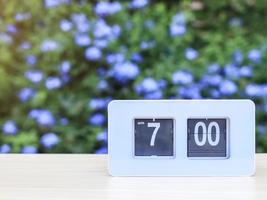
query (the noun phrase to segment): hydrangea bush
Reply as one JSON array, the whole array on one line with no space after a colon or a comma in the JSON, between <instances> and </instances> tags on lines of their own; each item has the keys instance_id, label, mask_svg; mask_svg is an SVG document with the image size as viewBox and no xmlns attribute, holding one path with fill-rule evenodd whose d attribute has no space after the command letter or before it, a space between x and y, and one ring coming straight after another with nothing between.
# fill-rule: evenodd
<instances>
[{"instance_id":1,"label":"hydrangea bush","mask_svg":"<svg viewBox=\"0 0 267 200\"><path fill-rule=\"evenodd\" d=\"M267 152L267 53L267 41L266 37L267 27L267 1L213 1L209 0L177 1L149 0L112 1L58 0L34 0L20 1L0 0L1 9L0 18L0 124L1 128L0 141L0 152L5 153L93 153L107 153L107 104L113 99L218 99L249 98L257 104L257 152Z\"/></svg>"}]
</instances>

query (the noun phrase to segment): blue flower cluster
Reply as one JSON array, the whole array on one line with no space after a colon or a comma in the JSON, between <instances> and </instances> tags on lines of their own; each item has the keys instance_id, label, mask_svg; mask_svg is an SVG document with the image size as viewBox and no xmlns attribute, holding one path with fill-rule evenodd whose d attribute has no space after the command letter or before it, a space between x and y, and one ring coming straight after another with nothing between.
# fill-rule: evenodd
<instances>
[{"instance_id":1,"label":"blue flower cluster","mask_svg":"<svg viewBox=\"0 0 267 200\"><path fill-rule=\"evenodd\" d=\"M53 126L55 123L55 119L53 115L49 110L34 109L30 111L28 116L33 119L36 120L36 121L40 126L49 127Z\"/></svg>"},{"instance_id":2,"label":"blue flower cluster","mask_svg":"<svg viewBox=\"0 0 267 200\"><path fill-rule=\"evenodd\" d=\"M267 124L262 119L267 117L267 79L265 75L265 68L267 45L267 41L263 39L257 39L262 42L252 44L241 34L247 22L239 16L226 18L218 16L216 26L209 20L202 20L203 16L210 18L202 9L205 3L193 4L185 1L174 5L170 2L142 0L114 1L96 1L92 2L64 0L45 0L39 3L45 8L40 11L40 16L30 10L12 13L11 20L4 22L3 31L0 31L0 42L8 53L6 57L14 58L0 73L3 77L10 72L10 79L8 89L15 94L6 97L10 109L0 109L1 113L6 114L0 122L3 137L0 137L0 153L20 152L25 153L52 152L94 152L98 154L107 153L107 107L109 102L114 99L197 99L250 98L256 102L260 120L257 129L262 137L267 133ZM7 91L4 85L1 81L0 90ZM225 40L224 35L231 37L231 41ZM210 15L214 11L206 10ZM225 32L218 34L218 29ZM220 24L224 28L217 29ZM3 58L3 65L7 62ZM197 13L202 13L200 18Z\"/></svg>"},{"instance_id":3,"label":"blue flower cluster","mask_svg":"<svg viewBox=\"0 0 267 200\"><path fill-rule=\"evenodd\" d=\"M2 128L3 133L7 135L15 135L17 132L17 127L15 122L10 120L6 122L5 122Z\"/></svg>"},{"instance_id":4,"label":"blue flower cluster","mask_svg":"<svg viewBox=\"0 0 267 200\"><path fill-rule=\"evenodd\" d=\"M107 132L105 129L105 131L98 133L97 137L97 141L103 144L103 146L94 152L97 154L104 154L108 153L107 144L108 137L107 136Z\"/></svg>"},{"instance_id":5,"label":"blue flower cluster","mask_svg":"<svg viewBox=\"0 0 267 200\"><path fill-rule=\"evenodd\" d=\"M142 81L141 83L137 85L135 89L137 94L141 95L139 96L144 96L144 98L149 99L159 99L163 98L163 94L162 89L164 89L166 85L166 82L163 80L157 81L150 77L148 77L143 80Z\"/></svg>"},{"instance_id":6,"label":"blue flower cluster","mask_svg":"<svg viewBox=\"0 0 267 200\"><path fill-rule=\"evenodd\" d=\"M95 9L94 9L96 14L99 16L105 16L114 14L120 11L122 8L121 4L118 2L100 2L96 4Z\"/></svg>"},{"instance_id":7,"label":"blue flower cluster","mask_svg":"<svg viewBox=\"0 0 267 200\"><path fill-rule=\"evenodd\" d=\"M54 133L46 133L41 137L40 142L43 146L49 149L53 147L55 145L59 143L60 141L59 137Z\"/></svg>"},{"instance_id":8,"label":"blue flower cluster","mask_svg":"<svg viewBox=\"0 0 267 200\"><path fill-rule=\"evenodd\" d=\"M185 13L177 13L177 14L173 16L172 21L170 25L170 35L173 37L179 36L183 36L186 32L187 31L186 24L186 20L184 14Z\"/></svg>"}]
</instances>

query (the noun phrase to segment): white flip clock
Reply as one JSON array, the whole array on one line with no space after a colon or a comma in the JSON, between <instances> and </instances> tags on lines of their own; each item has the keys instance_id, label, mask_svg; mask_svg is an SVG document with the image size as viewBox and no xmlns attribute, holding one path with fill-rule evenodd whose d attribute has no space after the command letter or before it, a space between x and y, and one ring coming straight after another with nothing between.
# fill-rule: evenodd
<instances>
[{"instance_id":1,"label":"white flip clock","mask_svg":"<svg viewBox=\"0 0 267 200\"><path fill-rule=\"evenodd\" d=\"M113 176L249 176L254 174L255 170L255 106L253 102L249 100L114 100L108 104L108 167L109 173Z\"/></svg>"}]
</instances>

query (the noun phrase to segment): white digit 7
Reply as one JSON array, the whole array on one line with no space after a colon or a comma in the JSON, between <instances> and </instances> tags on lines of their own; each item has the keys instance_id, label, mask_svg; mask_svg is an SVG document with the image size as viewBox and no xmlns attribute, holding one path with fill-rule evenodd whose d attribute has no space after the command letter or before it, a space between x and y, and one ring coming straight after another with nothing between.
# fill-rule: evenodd
<instances>
[{"instance_id":1,"label":"white digit 7","mask_svg":"<svg viewBox=\"0 0 267 200\"><path fill-rule=\"evenodd\" d=\"M158 131L160 127L160 123L148 123L148 127L154 127L155 128L152 135L150 142L150 146L154 146L155 142L155 139Z\"/></svg>"}]
</instances>

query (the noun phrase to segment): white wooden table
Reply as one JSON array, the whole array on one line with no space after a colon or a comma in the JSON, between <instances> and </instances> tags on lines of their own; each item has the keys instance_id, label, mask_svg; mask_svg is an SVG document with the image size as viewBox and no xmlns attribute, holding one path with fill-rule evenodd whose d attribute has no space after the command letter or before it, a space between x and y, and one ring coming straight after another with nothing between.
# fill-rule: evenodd
<instances>
[{"instance_id":1,"label":"white wooden table","mask_svg":"<svg viewBox=\"0 0 267 200\"><path fill-rule=\"evenodd\" d=\"M229 199L243 199L267 199L267 154L258 154L256 175L252 177L112 177L107 174L107 157L104 155L91 155L65 154L61 155L55 154L42 154L37 155L0 155L0 200L57 200L104 199L124 200L127 199L147 199L145 200L168 199L182 200L195 199L202 200Z\"/></svg>"}]
</instances>

